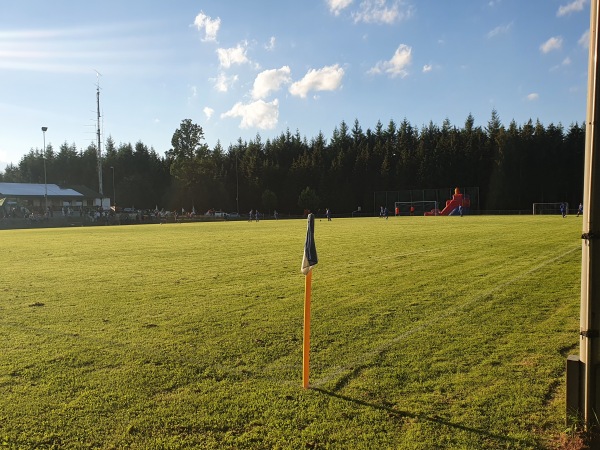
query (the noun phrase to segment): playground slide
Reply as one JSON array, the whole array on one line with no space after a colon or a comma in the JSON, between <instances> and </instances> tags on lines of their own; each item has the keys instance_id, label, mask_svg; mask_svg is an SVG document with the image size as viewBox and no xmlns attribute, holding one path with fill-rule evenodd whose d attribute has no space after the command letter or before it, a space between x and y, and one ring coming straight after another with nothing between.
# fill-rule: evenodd
<instances>
[{"instance_id":1,"label":"playground slide","mask_svg":"<svg viewBox=\"0 0 600 450\"><path fill-rule=\"evenodd\" d=\"M445 216L447 215L451 215L453 211L455 211L460 205L462 201L462 195L460 201L455 199L449 200L446 203L446 205L444 209L439 212L439 215Z\"/></svg>"},{"instance_id":2,"label":"playground slide","mask_svg":"<svg viewBox=\"0 0 600 450\"><path fill-rule=\"evenodd\" d=\"M460 193L459 188L456 188L451 200L446 200L446 205L443 210L439 211L433 210L430 212L425 212L424 215L426 216L439 215L444 216L453 215L458 213L458 209L462 204L463 208L470 208L470 198L467 196L463 198L463 194Z\"/></svg>"}]
</instances>

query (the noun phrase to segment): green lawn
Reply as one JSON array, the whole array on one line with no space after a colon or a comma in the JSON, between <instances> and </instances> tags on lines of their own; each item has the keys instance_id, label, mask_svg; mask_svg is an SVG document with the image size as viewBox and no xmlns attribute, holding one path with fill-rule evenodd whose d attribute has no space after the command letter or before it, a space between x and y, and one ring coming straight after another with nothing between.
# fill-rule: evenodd
<instances>
[{"instance_id":1,"label":"green lawn","mask_svg":"<svg viewBox=\"0 0 600 450\"><path fill-rule=\"evenodd\" d=\"M304 277L299 273L306 230L306 220L152 225L2 231L0 307L0 448L119 448L144 449L206 448L288 448L517 449L550 448L565 431L565 367L567 354L578 353L582 218L553 216L419 217L316 220L314 234L320 261L313 273L311 389L301 389Z\"/></svg>"}]
</instances>

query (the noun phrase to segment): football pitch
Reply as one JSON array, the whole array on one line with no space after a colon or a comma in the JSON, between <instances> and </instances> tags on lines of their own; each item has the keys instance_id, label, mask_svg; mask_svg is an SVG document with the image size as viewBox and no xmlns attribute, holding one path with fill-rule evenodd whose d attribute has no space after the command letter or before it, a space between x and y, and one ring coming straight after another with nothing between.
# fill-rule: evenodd
<instances>
[{"instance_id":1,"label":"football pitch","mask_svg":"<svg viewBox=\"0 0 600 450\"><path fill-rule=\"evenodd\" d=\"M300 272L307 220L150 225L1 231L0 340L0 445L7 448L132 449L302 448L511 449L553 448L565 436L565 369L567 354L578 354L582 218L551 216L404 217L315 220L315 239L319 262L313 272L310 389L301 389L304 277Z\"/></svg>"}]
</instances>

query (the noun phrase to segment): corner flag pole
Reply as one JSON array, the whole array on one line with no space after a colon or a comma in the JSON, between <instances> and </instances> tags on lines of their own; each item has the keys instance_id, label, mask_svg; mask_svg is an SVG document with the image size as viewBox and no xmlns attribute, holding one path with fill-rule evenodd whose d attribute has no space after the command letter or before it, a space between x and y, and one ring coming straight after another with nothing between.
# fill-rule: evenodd
<instances>
[{"instance_id":1,"label":"corner flag pole","mask_svg":"<svg viewBox=\"0 0 600 450\"><path fill-rule=\"evenodd\" d=\"M309 388L309 370L310 348L310 318L312 282L312 267L317 264L318 260L314 238L314 215L309 213L307 219L307 231L301 268L301 272L305 275L304 321L303 340L303 373L302 380L304 389Z\"/></svg>"},{"instance_id":2,"label":"corner flag pole","mask_svg":"<svg viewBox=\"0 0 600 450\"><path fill-rule=\"evenodd\" d=\"M303 371L302 380L303 388L306 389L309 387L310 347L310 321L311 315L310 311L311 305L311 292L312 270L309 270L305 277L305 286L304 309L304 319L303 342Z\"/></svg>"}]
</instances>

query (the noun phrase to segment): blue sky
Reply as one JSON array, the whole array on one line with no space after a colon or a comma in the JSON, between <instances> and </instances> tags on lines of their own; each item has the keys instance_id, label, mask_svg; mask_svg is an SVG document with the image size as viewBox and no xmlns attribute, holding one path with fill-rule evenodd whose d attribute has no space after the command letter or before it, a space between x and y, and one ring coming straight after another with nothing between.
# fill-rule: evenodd
<instances>
[{"instance_id":1,"label":"blue sky","mask_svg":"<svg viewBox=\"0 0 600 450\"><path fill-rule=\"evenodd\" d=\"M356 118L364 130L406 119L416 127L447 120L461 129L469 113L474 116L476 125L486 126L494 108L505 126L513 119L520 125L530 120L565 125L585 122L590 12L589 0L252 0L179 0L175 1L105 0L101 2L21 0L3 3L0 18L0 171L9 163L17 164L25 153L43 146L42 126L49 127L44 139L56 149L65 142L83 149L96 140L96 86L99 81L103 140L111 135L117 144L141 141L162 155L170 148L171 136L185 118L202 126L207 144L212 148L219 140L225 150L239 139L252 140L259 133L263 142L289 130L311 139L321 131L328 140L342 120L352 127Z\"/></svg>"}]
</instances>

